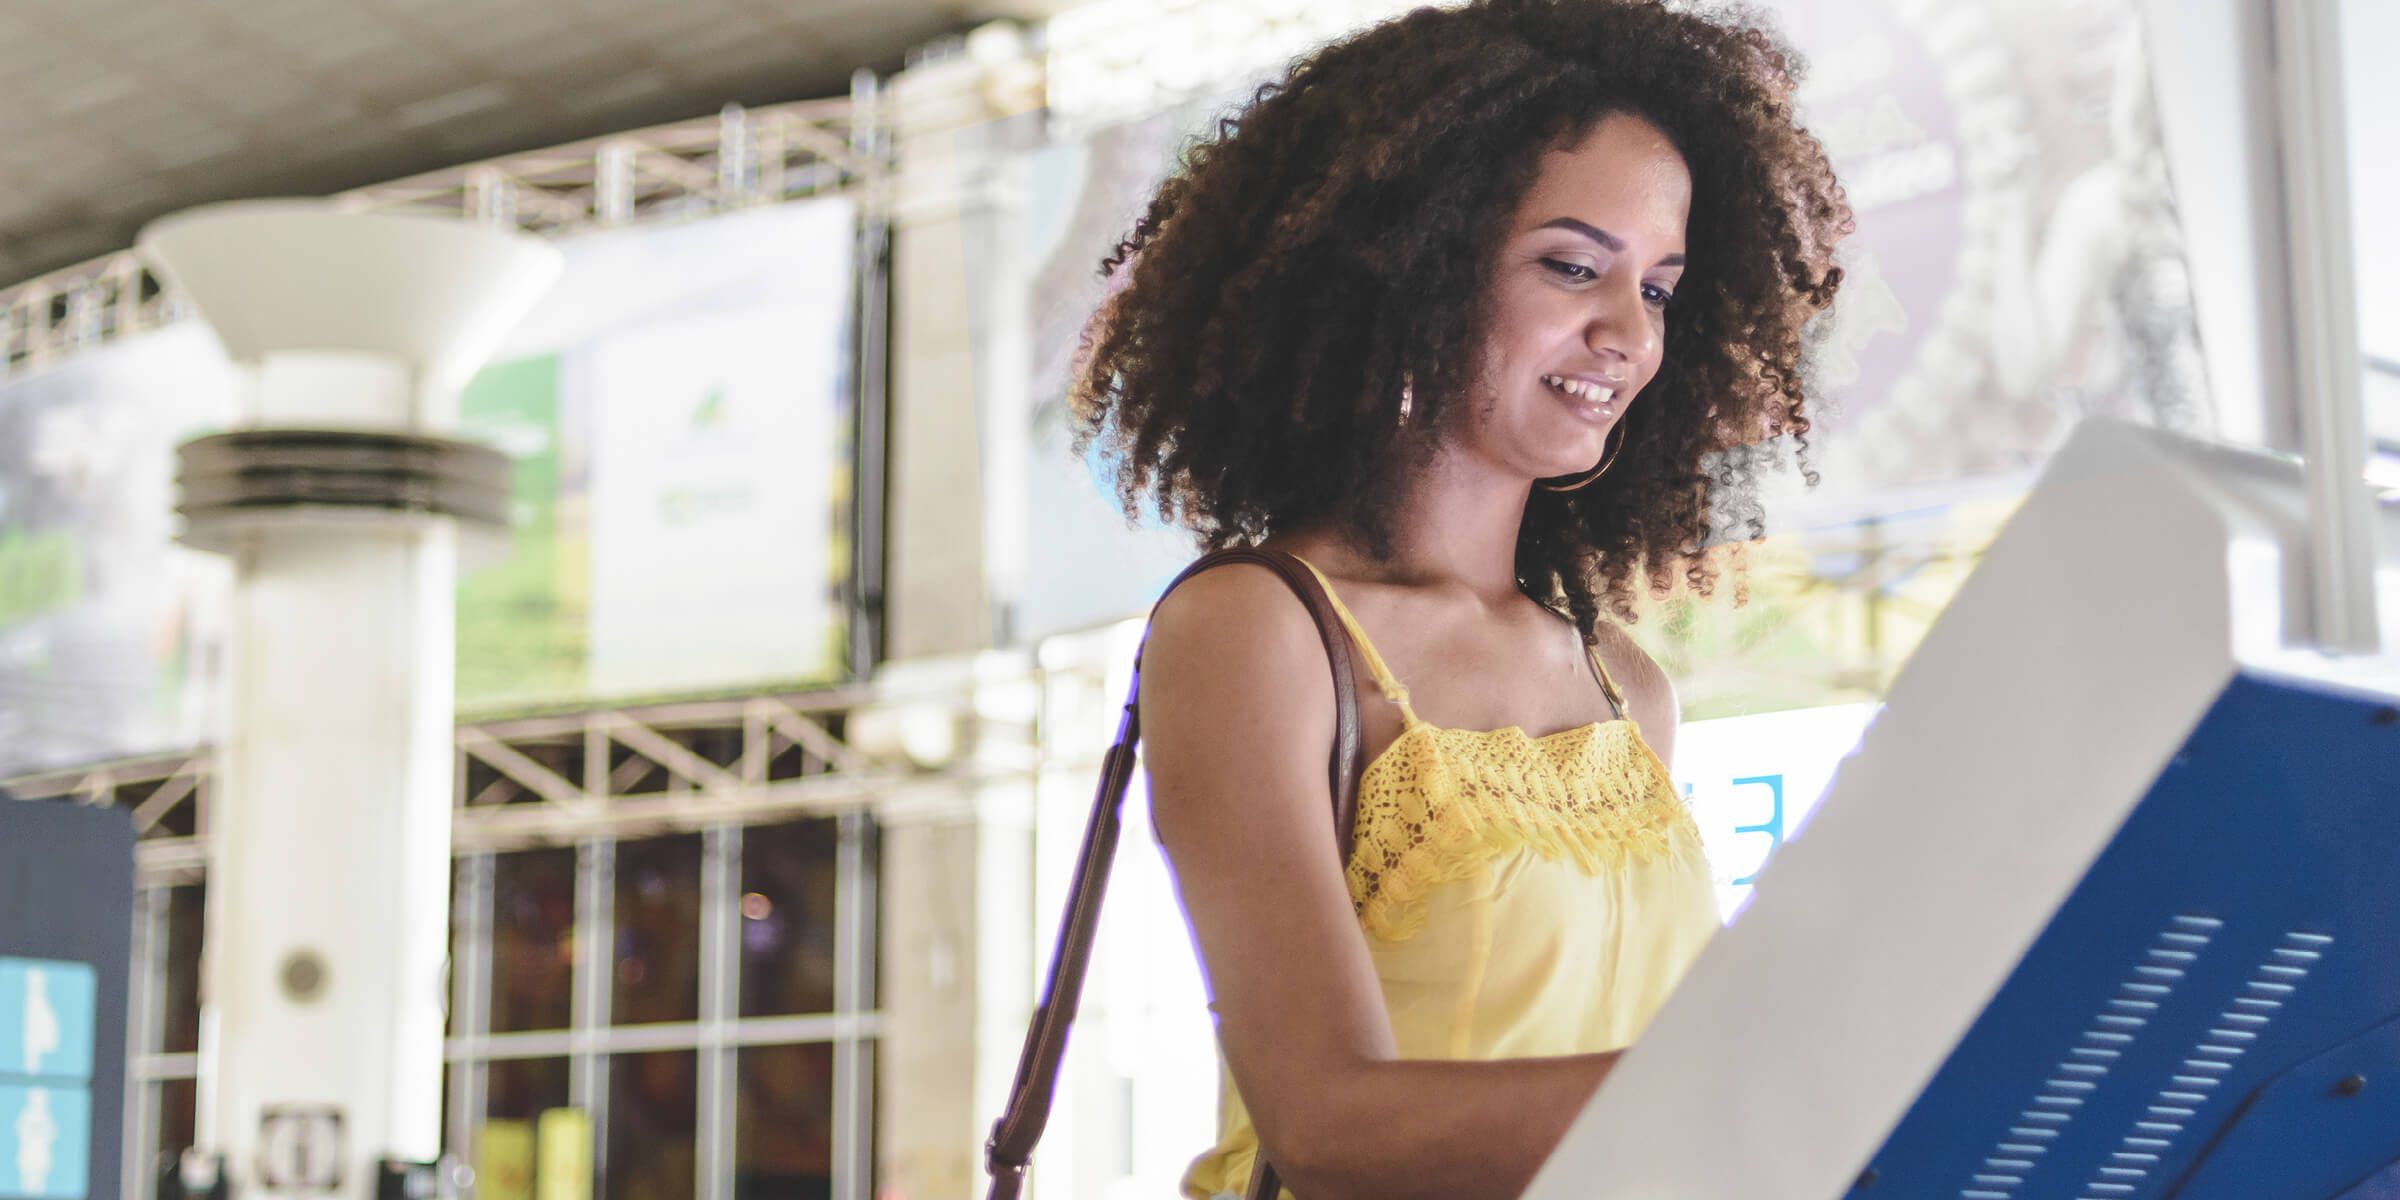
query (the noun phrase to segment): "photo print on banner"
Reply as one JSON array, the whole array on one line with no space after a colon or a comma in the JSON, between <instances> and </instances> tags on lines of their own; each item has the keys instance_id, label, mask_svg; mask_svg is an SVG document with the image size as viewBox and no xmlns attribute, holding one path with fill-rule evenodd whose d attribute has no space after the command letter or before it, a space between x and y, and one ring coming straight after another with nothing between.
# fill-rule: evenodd
<instances>
[{"instance_id":1,"label":"photo print on banner","mask_svg":"<svg viewBox=\"0 0 2400 1200\"><path fill-rule=\"evenodd\" d=\"M1988 508L2013 497L2080 416L2106 414L2201 433L2211 428L2187 275L2135 8L2128 0L1782 0L1765 6L1809 64L1801 101L1810 128L1825 141L1859 219L1842 257L1849 277L1816 353L1821 399L1810 451L1823 483L1805 491L1794 473L1761 481L1774 530L1820 529L1904 513L1921 529L1928 511L1968 503L1936 536L1948 548L1997 526ZM1022 251L1029 274L1029 391L1024 420L1032 460L1019 497L992 497L1026 523L1015 631L1029 638L1138 614L1192 551L1185 536L1146 521L1128 529L1100 463L1074 460L1065 404L1067 378L1084 324L1103 294L1097 263L1126 232L1183 148L1249 95L1254 81L1208 87L1158 111L1044 142L1019 121L994 127L985 139L998 175L1020 190Z\"/></svg>"}]
</instances>

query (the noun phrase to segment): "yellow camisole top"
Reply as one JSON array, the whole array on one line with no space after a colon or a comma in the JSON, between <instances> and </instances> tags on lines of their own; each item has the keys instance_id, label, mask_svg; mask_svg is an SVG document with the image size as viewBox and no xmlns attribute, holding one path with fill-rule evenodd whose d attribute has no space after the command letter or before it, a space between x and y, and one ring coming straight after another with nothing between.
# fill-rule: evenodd
<instances>
[{"instance_id":1,"label":"yellow camisole top","mask_svg":"<svg viewBox=\"0 0 2400 1200\"><path fill-rule=\"evenodd\" d=\"M1697 829L1663 764L1647 746L1596 652L1591 661L1616 718L1536 738L1515 727L1486 731L1443 728L1423 722L1356 620L1335 595L1332 603L1383 695L1400 709L1404 729L1361 773L1347 884L1370 951L1401 1058L1484 1060L1617 1050L1633 1042L1719 925L1710 875ZM1243 1196L1257 1153L1257 1137L1229 1074L1221 1079L1218 1142L1188 1168L1181 1191L1194 1200Z\"/></svg>"}]
</instances>

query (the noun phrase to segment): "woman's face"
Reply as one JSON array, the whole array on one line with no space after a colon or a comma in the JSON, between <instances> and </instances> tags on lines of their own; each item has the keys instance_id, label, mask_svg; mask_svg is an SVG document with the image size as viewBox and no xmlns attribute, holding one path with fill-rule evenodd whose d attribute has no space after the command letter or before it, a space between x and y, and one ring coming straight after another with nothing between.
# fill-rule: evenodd
<instances>
[{"instance_id":1,"label":"woman's face","mask_svg":"<svg viewBox=\"0 0 2400 1200\"><path fill-rule=\"evenodd\" d=\"M1478 392L1453 447L1510 473L1529 478L1583 475L1599 463L1608 432L1658 371L1663 353L1666 306L1682 276L1691 180L1683 159L1661 131L1640 117L1613 115L1598 122L1573 145L1547 153L1505 236L1492 282L1492 324L1483 346Z\"/></svg>"}]
</instances>

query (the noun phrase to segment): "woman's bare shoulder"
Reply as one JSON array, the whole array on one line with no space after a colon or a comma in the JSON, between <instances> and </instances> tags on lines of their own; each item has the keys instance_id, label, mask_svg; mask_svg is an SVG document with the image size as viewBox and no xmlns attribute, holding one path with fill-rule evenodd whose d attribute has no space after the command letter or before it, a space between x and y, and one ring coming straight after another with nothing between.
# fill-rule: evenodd
<instances>
[{"instance_id":1,"label":"woman's bare shoulder","mask_svg":"<svg viewBox=\"0 0 2400 1200\"><path fill-rule=\"evenodd\" d=\"M1279 723L1304 736L1322 719L1327 731L1331 728L1332 685L1321 637L1306 604L1270 568L1237 562L1217 567L1186 581L1163 600L1153 614L1144 651L1142 693L1145 725L1158 731L1160 721L1196 725L1223 732L1272 732Z\"/></svg>"},{"instance_id":2,"label":"woman's bare shoulder","mask_svg":"<svg viewBox=\"0 0 2400 1200\"><path fill-rule=\"evenodd\" d=\"M1213 640L1238 653L1237 643L1248 641L1278 642L1303 638L1316 645L1315 623L1300 598L1272 569L1255 563L1237 562L1214 567L1188 579L1162 600L1152 615L1149 637L1153 645Z\"/></svg>"}]
</instances>

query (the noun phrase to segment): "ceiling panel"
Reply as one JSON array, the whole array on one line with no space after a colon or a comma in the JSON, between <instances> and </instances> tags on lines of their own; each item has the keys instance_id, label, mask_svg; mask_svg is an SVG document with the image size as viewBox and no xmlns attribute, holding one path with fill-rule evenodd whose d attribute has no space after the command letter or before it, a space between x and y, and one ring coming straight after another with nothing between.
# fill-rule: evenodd
<instances>
[{"instance_id":1,"label":"ceiling panel","mask_svg":"<svg viewBox=\"0 0 2400 1200\"><path fill-rule=\"evenodd\" d=\"M138 0L120 3L43 3L0 7L0 286L128 245L140 223L190 205L253 195L332 193L450 165L713 112L730 100L756 104L846 93L852 68L897 69L910 48L994 16L1065 7L1073 0L326 0Z\"/></svg>"}]
</instances>

